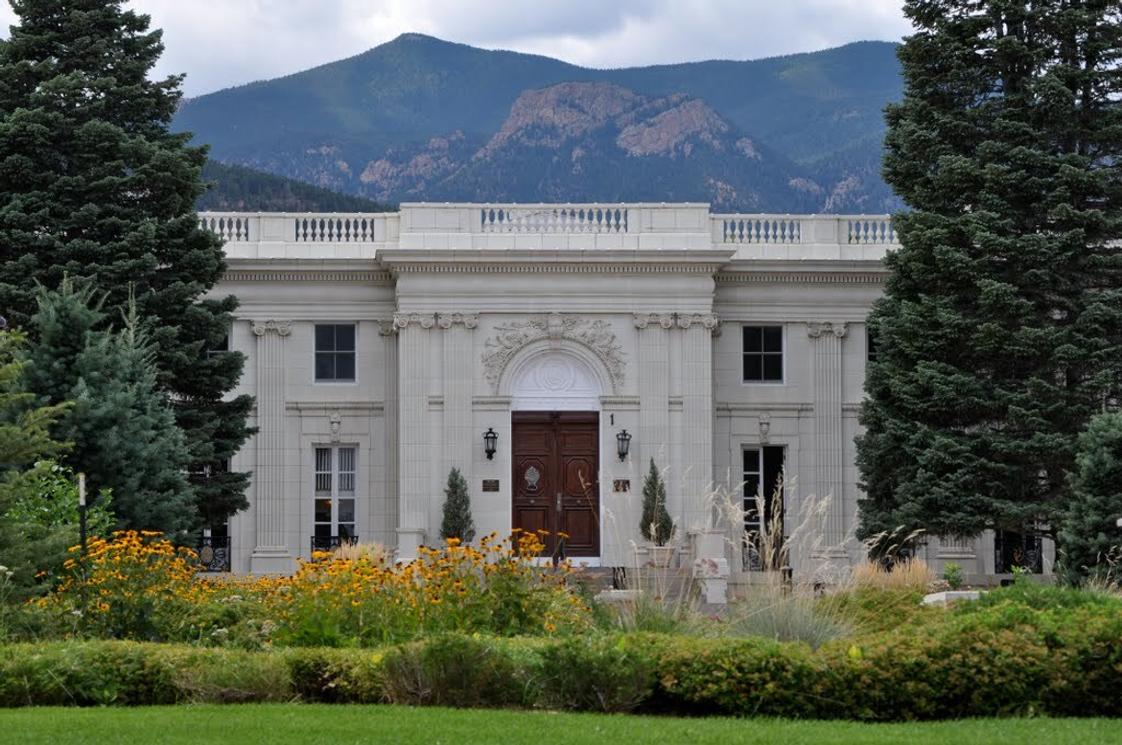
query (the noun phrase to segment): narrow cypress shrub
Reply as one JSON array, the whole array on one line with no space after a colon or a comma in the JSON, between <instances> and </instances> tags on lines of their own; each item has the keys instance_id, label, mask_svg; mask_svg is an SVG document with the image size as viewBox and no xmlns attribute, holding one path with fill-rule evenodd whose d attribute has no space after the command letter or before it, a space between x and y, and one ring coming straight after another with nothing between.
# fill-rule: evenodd
<instances>
[{"instance_id":1,"label":"narrow cypress shrub","mask_svg":"<svg viewBox=\"0 0 1122 745\"><path fill-rule=\"evenodd\" d=\"M443 516L441 528L441 537L445 540L452 538L458 539L463 543L470 543L475 534L475 528L471 513L470 499L467 483L458 468L454 468L450 471L445 491L445 500L443 508Z\"/></svg>"}]
</instances>

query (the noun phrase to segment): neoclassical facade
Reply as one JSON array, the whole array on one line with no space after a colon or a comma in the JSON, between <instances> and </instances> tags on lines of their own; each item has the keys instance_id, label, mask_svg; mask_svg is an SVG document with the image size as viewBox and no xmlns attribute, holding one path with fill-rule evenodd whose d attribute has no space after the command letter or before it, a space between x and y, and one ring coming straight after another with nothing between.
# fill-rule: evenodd
<instances>
[{"instance_id":1,"label":"neoclassical facade","mask_svg":"<svg viewBox=\"0 0 1122 745\"><path fill-rule=\"evenodd\" d=\"M478 531L549 530L549 550L591 565L628 566L645 559L639 524L642 484L652 459L666 482L679 566L703 557L726 560L733 579L750 577L760 560L751 536L770 517L791 537L795 571L812 572L854 561L864 554L853 536L858 492L854 441L870 342L864 321L885 280L882 258L896 243L887 216L713 215L706 204L607 204L583 205L407 204L394 214L203 213L202 222L225 239L229 268L215 294L236 294L241 301L228 346L248 356L241 389L256 396L255 435L231 466L253 472L249 509L215 531L227 531L234 572L288 572L315 548L353 539L382 542L407 560L423 545L438 543L444 486L450 469L459 468L468 483ZM930 562L956 561L970 575L993 575L1011 555L1012 540L986 535L967 542L931 541L925 551ZM782 496L756 510L755 492L774 494L780 484Z\"/></svg>"}]
</instances>

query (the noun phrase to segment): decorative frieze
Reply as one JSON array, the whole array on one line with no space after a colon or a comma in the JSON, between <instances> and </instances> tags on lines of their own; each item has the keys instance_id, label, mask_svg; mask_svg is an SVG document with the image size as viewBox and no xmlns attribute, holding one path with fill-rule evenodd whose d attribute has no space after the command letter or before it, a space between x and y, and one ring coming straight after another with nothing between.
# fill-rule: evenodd
<instances>
[{"instance_id":1,"label":"decorative frieze","mask_svg":"<svg viewBox=\"0 0 1122 745\"><path fill-rule=\"evenodd\" d=\"M482 360L486 377L496 393L503 370L521 349L533 342L544 339L556 341L564 339L580 343L594 353L607 369L614 387L618 390L623 384L625 364L623 348L608 322L550 313L548 316L496 325L494 336L486 340Z\"/></svg>"}]
</instances>

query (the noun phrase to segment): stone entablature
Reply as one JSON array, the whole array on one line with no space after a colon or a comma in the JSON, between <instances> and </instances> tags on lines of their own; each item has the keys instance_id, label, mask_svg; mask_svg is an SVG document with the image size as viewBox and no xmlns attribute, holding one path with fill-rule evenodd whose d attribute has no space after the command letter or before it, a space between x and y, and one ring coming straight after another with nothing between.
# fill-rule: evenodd
<instances>
[{"instance_id":1,"label":"stone entablature","mask_svg":"<svg viewBox=\"0 0 1122 745\"><path fill-rule=\"evenodd\" d=\"M734 249L735 258L833 260L877 260L898 242L889 215L796 215L711 213L708 205L695 203L659 204L411 204L403 204L398 212L374 213L258 213L200 212L200 222L226 240L228 257L251 259L375 259L382 250L395 249L498 251L570 251Z\"/></svg>"}]
</instances>

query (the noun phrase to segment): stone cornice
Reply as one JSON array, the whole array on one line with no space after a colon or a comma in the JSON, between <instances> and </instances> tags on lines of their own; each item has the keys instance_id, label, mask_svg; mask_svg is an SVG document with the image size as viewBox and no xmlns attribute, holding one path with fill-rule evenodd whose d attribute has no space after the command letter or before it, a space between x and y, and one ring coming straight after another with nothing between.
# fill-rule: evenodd
<instances>
[{"instance_id":1,"label":"stone cornice","mask_svg":"<svg viewBox=\"0 0 1122 745\"><path fill-rule=\"evenodd\" d=\"M324 282L373 283L390 283L394 278L389 271L333 270L310 269L306 270L293 269L279 270L255 269L233 269L227 271L222 277L222 282Z\"/></svg>"},{"instance_id":2,"label":"stone cornice","mask_svg":"<svg viewBox=\"0 0 1122 745\"><path fill-rule=\"evenodd\" d=\"M715 278L717 283L724 285L747 284L884 284L890 274L886 271L835 271L720 271Z\"/></svg>"},{"instance_id":3,"label":"stone cornice","mask_svg":"<svg viewBox=\"0 0 1122 745\"><path fill-rule=\"evenodd\" d=\"M689 274L712 275L722 264L691 264L687 263L655 264L610 262L563 263L543 261L542 263L512 263L508 264L492 263L430 263L418 262L393 263L392 268L396 274L424 273L515 274Z\"/></svg>"}]
</instances>

